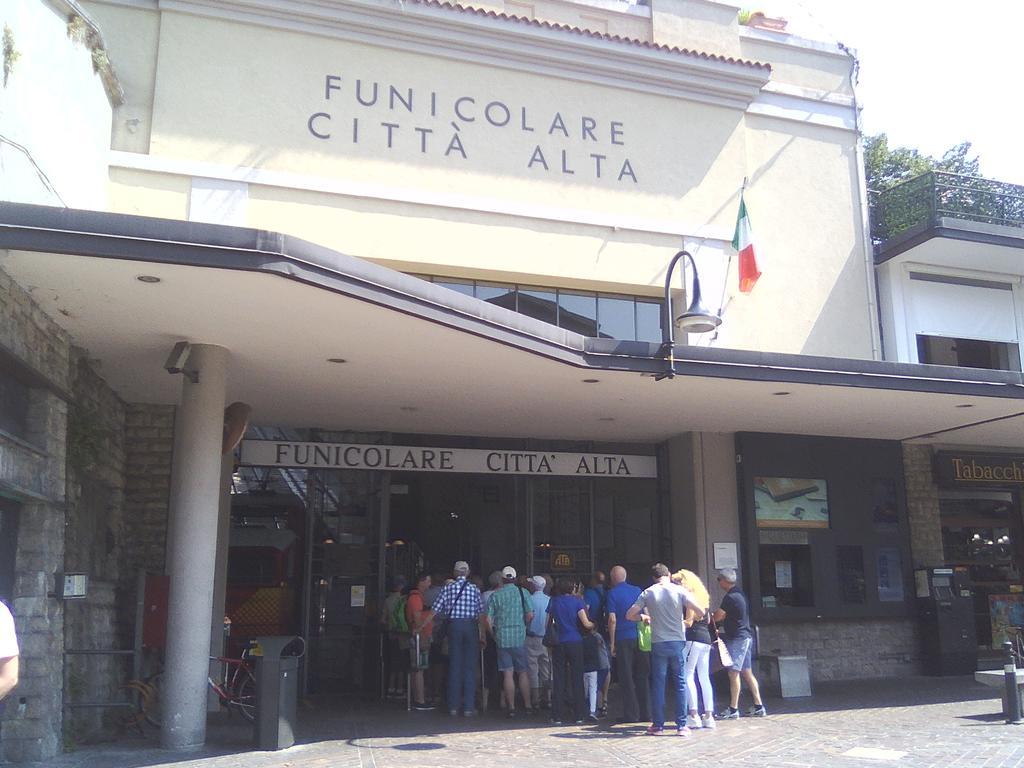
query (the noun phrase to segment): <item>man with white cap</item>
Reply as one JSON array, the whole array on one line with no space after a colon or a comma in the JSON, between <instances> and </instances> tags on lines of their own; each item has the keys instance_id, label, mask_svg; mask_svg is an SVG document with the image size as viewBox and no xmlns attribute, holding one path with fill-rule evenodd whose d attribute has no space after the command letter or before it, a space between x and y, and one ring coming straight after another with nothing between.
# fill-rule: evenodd
<instances>
[{"instance_id":1,"label":"man with white cap","mask_svg":"<svg viewBox=\"0 0 1024 768\"><path fill-rule=\"evenodd\" d=\"M434 615L442 616L448 625L447 636L449 651L447 690L449 715L456 716L461 711L465 717L475 716L475 695L479 649L483 645L484 635L480 619L482 612L481 594L477 586L468 580L470 570L467 562L459 560L455 564L453 570L455 580L445 586L435 600L431 611L420 620L424 624Z\"/></svg>"},{"instance_id":2,"label":"man with white cap","mask_svg":"<svg viewBox=\"0 0 1024 768\"><path fill-rule=\"evenodd\" d=\"M493 593L486 609L487 624L496 641L498 670L502 673L505 700L508 706L507 715L514 718L515 712L515 678L518 677L519 688L527 714L532 712L526 643L528 626L534 617L532 606L524 590L516 584L517 573L513 566L507 566L501 570L502 586Z\"/></svg>"},{"instance_id":3,"label":"man with white cap","mask_svg":"<svg viewBox=\"0 0 1024 768\"><path fill-rule=\"evenodd\" d=\"M526 647L529 665L528 672L531 691L531 701L534 708L550 706L551 670L551 663L548 649L543 644L547 620L547 609L551 598L545 593L546 582L543 576L535 575L528 580L527 585L531 593L530 601L534 617L527 628Z\"/></svg>"}]
</instances>

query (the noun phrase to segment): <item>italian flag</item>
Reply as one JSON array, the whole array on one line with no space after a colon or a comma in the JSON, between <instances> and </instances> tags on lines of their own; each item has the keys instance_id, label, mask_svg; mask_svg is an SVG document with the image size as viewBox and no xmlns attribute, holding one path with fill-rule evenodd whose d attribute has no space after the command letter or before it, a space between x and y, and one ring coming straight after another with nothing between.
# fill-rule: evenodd
<instances>
[{"instance_id":1,"label":"italian flag","mask_svg":"<svg viewBox=\"0 0 1024 768\"><path fill-rule=\"evenodd\" d=\"M761 274L758 268L755 253L751 224L742 194L732 246L739 254L739 288L741 293L750 293Z\"/></svg>"}]
</instances>

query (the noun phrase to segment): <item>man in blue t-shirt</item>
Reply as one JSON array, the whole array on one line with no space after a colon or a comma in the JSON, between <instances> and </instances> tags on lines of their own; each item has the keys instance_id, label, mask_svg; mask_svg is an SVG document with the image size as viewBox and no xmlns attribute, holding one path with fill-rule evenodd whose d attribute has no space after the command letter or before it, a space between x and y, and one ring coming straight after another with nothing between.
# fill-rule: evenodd
<instances>
[{"instance_id":1,"label":"man in blue t-shirt","mask_svg":"<svg viewBox=\"0 0 1024 768\"><path fill-rule=\"evenodd\" d=\"M642 590L626 581L627 573L624 567L617 565L610 572L611 587L606 594L605 603L608 621L609 648L623 694L623 716L619 722L642 722L650 719L649 702L650 653L638 649L637 622L627 620L625 614L638 598ZM643 621L649 621L649 616L643 616Z\"/></svg>"}]
</instances>

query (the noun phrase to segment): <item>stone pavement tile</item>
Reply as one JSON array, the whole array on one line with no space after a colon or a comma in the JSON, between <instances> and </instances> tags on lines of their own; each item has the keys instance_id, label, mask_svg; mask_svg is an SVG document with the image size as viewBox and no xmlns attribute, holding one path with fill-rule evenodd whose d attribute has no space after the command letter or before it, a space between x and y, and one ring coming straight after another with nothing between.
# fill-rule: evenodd
<instances>
[{"instance_id":1,"label":"stone pavement tile","mask_svg":"<svg viewBox=\"0 0 1024 768\"><path fill-rule=\"evenodd\" d=\"M724 768L859 768L894 765L904 768L1013 768L1024 765L1024 727L1007 726L1001 721L999 700L969 679L914 678L816 686L814 697L797 700L768 700L769 718L721 722L715 731L696 730L691 739L644 737L643 726L553 726L540 718L508 720L491 714L472 719L450 718L443 712L409 713L395 706L322 703L301 713L298 746L279 752L249 752L249 728L239 722L211 723L211 746L199 753L177 754L155 748L153 739L126 746L89 748L59 757L46 768L380 768L548 768L574 764L590 768L667 767L693 762ZM856 747L901 751L907 754L894 762L843 755Z\"/></svg>"}]
</instances>

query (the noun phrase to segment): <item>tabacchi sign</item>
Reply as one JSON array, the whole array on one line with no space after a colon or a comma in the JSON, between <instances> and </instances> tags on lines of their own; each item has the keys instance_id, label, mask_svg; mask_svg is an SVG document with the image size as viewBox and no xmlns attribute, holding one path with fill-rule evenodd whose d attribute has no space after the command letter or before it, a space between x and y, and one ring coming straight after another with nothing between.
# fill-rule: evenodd
<instances>
[{"instance_id":1,"label":"tabacchi sign","mask_svg":"<svg viewBox=\"0 0 1024 768\"><path fill-rule=\"evenodd\" d=\"M246 440L242 442L241 463L252 466L293 467L311 469L351 469L488 474L520 474L574 476L597 476L631 478L657 478L657 464L654 456L581 453L470 449L308 442Z\"/></svg>"},{"instance_id":2,"label":"tabacchi sign","mask_svg":"<svg viewBox=\"0 0 1024 768\"><path fill-rule=\"evenodd\" d=\"M934 468L936 477L943 485L975 484L1009 486L1024 486L1024 456L1007 454L956 454L945 452L938 452L934 458Z\"/></svg>"},{"instance_id":3,"label":"tabacchi sign","mask_svg":"<svg viewBox=\"0 0 1024 768\"><path fill-rule=\"evenodd\" d=\"M623 121L599 119L576 111L541 110L492 95L427 90L326 73L323 83L324 110L312 112L305 123L309 134L317 140L362 145L384 152L397 149L460 161L482 156L487 147L475 146L462 129L478 124L493 132L513 132L522 136L522 163L525 170L542 174L557 174L618 183L638 184L638 176L626 153L626 129ZM563 146L552 150L552 139Z\"/></svg>"}]
</instances>

